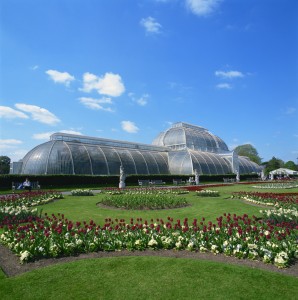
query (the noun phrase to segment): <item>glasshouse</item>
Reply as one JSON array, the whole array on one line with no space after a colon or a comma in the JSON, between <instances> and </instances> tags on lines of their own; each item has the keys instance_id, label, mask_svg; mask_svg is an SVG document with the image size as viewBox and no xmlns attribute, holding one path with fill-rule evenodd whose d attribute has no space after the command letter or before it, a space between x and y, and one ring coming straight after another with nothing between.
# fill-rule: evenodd
<instances>
[{"instance_id":1,"label":"glasshouse","mask_svg":"<svg viewBox=\"0 0 298 300\"><path fill-rule=\"evenodd\" d=\"M247 157L239 156L234 151L230 151L223 140L202 127L180 122L174 124L167 130L159 134L151 145L77 135L62 133L51 134L50 141L37 146L27 153L21 161L12 163L11 173L16 174L74 174L97 175L119 175L121 164L127 174L193 174L197 172L202 175L223 174L239 174L260 173L263 169Z\"/></svg>"}]
</instances>

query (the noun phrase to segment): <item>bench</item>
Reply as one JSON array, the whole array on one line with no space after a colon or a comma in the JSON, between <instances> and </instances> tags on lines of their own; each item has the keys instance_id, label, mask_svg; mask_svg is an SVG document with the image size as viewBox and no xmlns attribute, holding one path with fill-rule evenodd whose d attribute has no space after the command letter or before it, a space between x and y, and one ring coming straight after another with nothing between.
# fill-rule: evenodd
<instances>
[{"instance_id":1,"label":"bench","mask_svg":"<svg viewBox=\"0 0 298 300\"><path fill-rule=\"evenodd\" d=\"M12 182L12 191L18 190L19 189L23 189L21 190L26 189L23 186L23 182ZM31 188L33 191L33 189L37 190L41 188L41 187L38 181L29 182L31 183Z\"/></svg>"},{"instance_id":2,"label":"bench","mask_svg":"<svg viewBox=\"0 0 298 300\"><path fill-rule=\"evenodd\" d=\"M150 185L150 181L148 180L138 180L138 185L141 186L149 186Z\"/></svg>"},{"instance_id":3,"label":"bench","mask_svg":"<svg viewBox=\"0 0 298 300\"><path fill-rule=\"evenodd\" d=\"M185 184L185 183L186 182L181 179L173 179L173 183L174 185Z\"/></svg>"},{"instance_id":4,"label":"bench","mask_svg":"<svg viewBox=\"0 0 298 300\"><path fill-rule=\"evenodd\" d=\"M153 180L149 183L152 185L160 185L167 184L161 180Z\"/></svg>"},{"instance_id":5,"label":"bench","mask_svg":"<svg viewBox=\"0 0 298 300\"><path fill-rule=\"evenodd\" d=\"M223 178L223 180L225 183L229 183L230 182L231 183L236 181L236 179L232 178Z\"/></svg>"}]
</instances>

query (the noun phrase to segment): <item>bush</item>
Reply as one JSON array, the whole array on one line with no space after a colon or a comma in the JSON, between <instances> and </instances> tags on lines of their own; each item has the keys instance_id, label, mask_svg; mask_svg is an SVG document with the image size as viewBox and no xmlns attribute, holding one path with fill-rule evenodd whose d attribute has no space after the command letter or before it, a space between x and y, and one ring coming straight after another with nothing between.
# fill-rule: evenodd
<instances>
[{"instance_id":1,"label":"bush","mask_svg":"<svg viewBox=\"0 0 298 300\"><path fill-rule=\"evenodd\" d=\"M220 196L219 191L207 190L200 190L202 191L198 191L196 192L198 196L205 197L218 197Z\"/></svg>"},{"instance_id":2,"label":"bush","mask_svg":"<svg viewBox=\"0 0 298 300\"><path fill-rule=\"evenodd\" d=\"M94 195L92 191L88 189L75 189L77 190L72 190L71 192L72 196L92 196Z\"/></svg>"}]
</instances>

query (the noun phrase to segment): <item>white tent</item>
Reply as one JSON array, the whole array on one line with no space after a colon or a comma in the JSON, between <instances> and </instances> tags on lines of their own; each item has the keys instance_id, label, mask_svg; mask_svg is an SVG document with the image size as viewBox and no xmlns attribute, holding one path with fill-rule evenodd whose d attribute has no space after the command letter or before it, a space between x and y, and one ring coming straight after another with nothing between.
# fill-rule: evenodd
<instances>
[{"instance_id":1,"label":"white tent","mask_svg":"<svg viewBox=\"0 0 298 300\"><path fill-rule=\"evenodd\" d=\"M271 175L298 175L298 172L296 171L285 168L281 168L274 170L268 173Z\"/></svg>"}]
</instances>

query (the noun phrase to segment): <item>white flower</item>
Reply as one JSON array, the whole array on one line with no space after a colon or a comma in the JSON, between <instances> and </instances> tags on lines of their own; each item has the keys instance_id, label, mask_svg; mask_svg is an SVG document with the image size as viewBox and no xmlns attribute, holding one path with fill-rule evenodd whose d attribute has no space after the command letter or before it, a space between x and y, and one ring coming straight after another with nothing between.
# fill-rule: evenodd
<instances>
[{"instance_id":1,"label":"white flower","mask_svg":"<svg viewBox=\"0 0 298 300\"><path fill-rule=\"evenodd\" d=\"M211 247L211 251L216 254L217 253L219 253L218 248L218 246L216 245L212 245Z\"/></svg>"},{"instance_id":2,"label":"white flower","mask_svg":"<svg viewBox=\"0 0 298 300\"><path fill-rule=\"evenodd\" d=\"M29 251L25 250L26 251L21 251L20 254L21 254L20 259L21 263L25 262L26 261L30 258L30 254L31 255Z\"/></svg>"},{"instance_id":3,"label":"white flower","mask_svg":"<svg viewBox=\"0 0 298 300\"><path fill-rule=\"evenodd\" d=\"M148 242L149 247L150 246L154 246L158 244L156 240L153 238Z\"/></svg>"},{"instance_id":4,"label":"white flower","mask_svg":"<svg viewBox=\"0 0 298 300\"><path fill-rule=\"evenodd\" d=\"M176 242L175 246L177 247L175 248L181 248L182 246L182 245L181 241L177 241L179 242Z\"/></svg>"},{"instance_id":5,"label":"white flower","mask_svg":"<svg viewBox=\"0 0 298 300\"><path fill-rule=\"evenodd\" d=\"M248 248L252 250L253 249L257 249L257 245L255 244L248 244Z\"/></svg>"},{"instance_id":6,"label":"white flower","mask_svg":"<svg viewBox=\"0 0 298 300\"><path fill-rule=\"evenodd\" d=\"M191 240L187 246L187 248L192 249L194 246L194 244Z\"/></svg>"}]
</instances>

